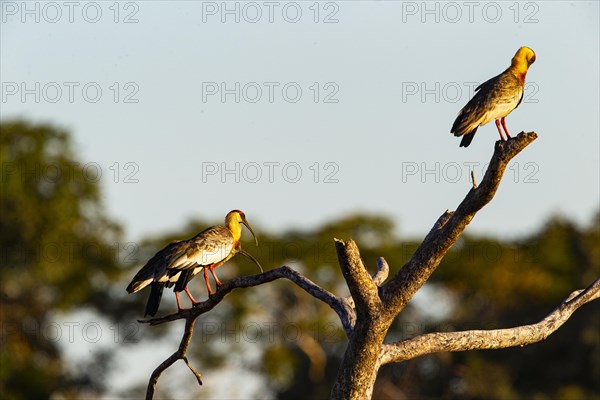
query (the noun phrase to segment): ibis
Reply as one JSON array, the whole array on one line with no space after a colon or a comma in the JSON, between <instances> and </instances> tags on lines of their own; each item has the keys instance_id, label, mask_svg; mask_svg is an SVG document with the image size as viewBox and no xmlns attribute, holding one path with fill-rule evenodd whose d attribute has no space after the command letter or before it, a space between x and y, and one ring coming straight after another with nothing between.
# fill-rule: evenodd
<instances>
[{"instance_id":1,"label":"ibis","mask_svg":"<svg viewBox=\"0 0 600 400\"><path fill-rule=\"evenodd\" d=\"M523 98L525 79L528 69L536 61L536 56L533 50L528 47L520 47L512 59L511 65L503 72L478 86L473 97L459 113L451 129L451 133L458 137L463 136L459 147L468 147L473 139L478 127L494 120L501 139L505 141L500 125L510 140L511 137L506 127L505 118L515 109L519 106Z\"/></svg>"},{"instance_id":2,"label":"ibis","mask_svg":"<svg viewBox=\"0 0 600 400\"><path fill-rule=\"evenodd\" d=\"M157 312L164 287L170 287L175 285L174 290L178 306L178 310L182 310L179 294L183 290L194 305L198 303L194 298L187 287L189 281L202 271L209 294L214 294L209 281L208 272L212 274L217 286L223 285L213 270L225 263L238 253L247 257L255 263L263 271L259 262L249 253L242 249L240 242L242 230L242 224L246 226L253 236L257 246L258 241L253 229L247 221L244 213L239 210L232 210L226 216L224 226L214 226L206 229L188 240L174 241L158 252L146 263L134 277L126 289L130 293L135 293L150 285L151 290L146 307L145 315L154 316Z\"/></svg>"}]
</instances>

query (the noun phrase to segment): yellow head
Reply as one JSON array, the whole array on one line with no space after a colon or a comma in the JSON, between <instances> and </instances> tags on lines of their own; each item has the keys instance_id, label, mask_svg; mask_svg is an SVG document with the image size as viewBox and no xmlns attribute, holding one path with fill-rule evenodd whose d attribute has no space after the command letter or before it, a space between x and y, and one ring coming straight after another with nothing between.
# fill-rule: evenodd
<instances>
[{"instance_id":1,"label":"yellow head","mask_svg":"<svg viewBox=\"0 0 600 400\"><path fill-rule=\"evenodd\" d=\"M525 46L520 48L512 59L511 63L511 67L524 75L529 67L536 61L536 55L534 51L530 48Z\"/></svg>"},{"instance_id":2,"label":"yellow head","mask_svg":"<svg viewBox=\"0 0 600 400\"><path fill-rule=\"evenodd\" d=\"M244 224L250 231L255 239L256 245L258 245L258 241L256 236L253 230L250 225L246 220L245 214L239 210L231 210L226 216L225 221L227 226L232 233L236 241L239 241L241 234L241 224Z\"/></svg>"}]
</instances>

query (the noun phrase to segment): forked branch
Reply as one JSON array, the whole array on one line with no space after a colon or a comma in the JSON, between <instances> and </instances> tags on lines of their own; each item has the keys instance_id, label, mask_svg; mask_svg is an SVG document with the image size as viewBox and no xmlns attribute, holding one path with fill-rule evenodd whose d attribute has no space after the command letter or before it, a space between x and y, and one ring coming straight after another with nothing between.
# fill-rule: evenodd
<instances>
[{"instance_id":1,"label":"forked branch","mask_svg":"<svg viewBox=\"0 0 600 400\"><path fill-rule=\"evenodd\" d=\"M256 286L282 278L290 280L312 296L326 303L337 313L348 336L352 333L356 319L356 315L351 302L343 298L338 297L327 291L299 273L286 266L283 266L260 274L236 278L226 282L218 288L217 292L204 302L199 303L192 308L162 317L138 321L142 323L147 323L151 325L156 325L185 318L186 322L183 336L178 349L154 370L149 380L145 399L149 400L153 398L156 385L162 373L181 358L194 374L199 384L202 385L201 375L191 366L186 356L186 352L192 337L195 320L201 315L211 310L223 300L227 294L238 288L246 288Z\"/></svg>"},{"instance_id":2,"label":"forked branch","mask_svg":"<svg viewBox=\"0 0 600 400\"><path fill-rule=\"evenodd\" d=\"M202 385L202 380L201 376L190 364L187 358L186 353L192 337L195 321L197 317L187 317L183 336L177 351L170 356L154 370L151 376L147 387L146 398L148 400L152 399L153 397L157 382L163 372L178 360L182 359L195 376L199 384Z\"/></svg>"}]
</instances>

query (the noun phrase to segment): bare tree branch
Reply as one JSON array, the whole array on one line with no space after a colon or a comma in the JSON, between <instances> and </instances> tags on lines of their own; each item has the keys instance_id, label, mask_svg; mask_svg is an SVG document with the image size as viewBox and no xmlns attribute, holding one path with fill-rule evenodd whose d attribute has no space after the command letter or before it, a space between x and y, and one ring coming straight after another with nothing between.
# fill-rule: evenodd
<instances>
[{"instance_id":1,"label":"bare tree branch","mask_svg":"<svg viewBox=\"0 0 600 400\"><path fill-rule=\"evenodd\" d=\"M390 316L396 316L435 270L444 256L479 210L491 201L500 183L501 179L509 161L538 137L535 132L523 132L508 141L497 141L492 159L480 185L470 190L455 212L451 213L447 211L436 223L412 257L388 283L382 287L383 291L382 296L384 307Z\"/></svg>"},{"instance_id":2,"label":"bare tree branch","mask_svg":"<svg viewBox=\"0 0 600 400\"><path fill-rule=\"evenodd\" d=\"M378 286L381 286L385 281L388 277L389 273L389 266L387 262L383 257L379 257L377 260L377 272L374 276L373 274L373 279L374 283Z\"/></svg>"},{"instance_id":3,"label":"bare tree branch","mask_svg":"<svg viewBox=\"0 0 600 400\"><path fill-rule=\"evenodd\" d=\"M186 352L192 336L195 320L201 315L211 310L224 299L227 294L238 288L246 288L255 286L282 278L286 278L296 284L312 296L326 303L337 313L348 336L352 333L356 319L356 315L351 305L347 300L337 297L287 266L283 266L260 274L235 278L218 287L217 292L205 301L197 304L192 308L162 317L137 321L152 325L156 325L185 318L186 322L183 336L178 350L157 367L150 377L147 389L146 399L152 399L159 378L163 371L180 359L184 360L188 367L194 374L200 385L202 385L201 375L191 366L186 357Z\"/></svg>"},{"instance_id":4,"label":"bare tree branch","mask_svg":"<svg viewBox=\"0 0 600 400\"><path fill-rule=\"evenodd\" d=\"M335 243L339 262L342 273L346 281L355 305L357 316L359 318L367 318L378 310L381 306L381 302L378 294L378 290L377 286L365 267L360 257L360 254L355 242L351 239L347 244L335 238Z\"/></svg>"},{"instance_id":5,"label":"bare tree branch","mask_svg":"<svg viewBox=\"0 0 600 400\"><path fill-rule=\"evenodd\" d=\"M185 363L195 376L197 380L199 385L203 385L201 374L194 369L189 362L187 358L187 356L183 356L182 358Z\"/></svg>"},{"instance_id":6,"label":"bare tree branch","mask_svg":"<svg viewBox=\"0 0 600 400\"><path fill-rule=\"evenodd\" d=\"M205 301L199 303L192 308L183 310L179 312L161 317L147 320L139 320L140 323L147 323L151 325L156 325L180 319L187 319L201 315L211 310L225 298L225 296L235 289L253 287L282 278L286 278L294 283L311 295L327 304L337 313L348 336L351 334L355 321L354 311L349 303L344 299L336 296L316 284L296 271L286 266L283 266L264 273L242 277L235 278L226 282L218 288L215 294L211 296Z\"/></svg>"},{"instance_id":7,"label":"bare tree branch","mask_svg":"<svg viewBox=\"0 0 600 400\"><path fill-rule=\"evenodd\" d=\"M455 332L440 332L421 335L403 341L383 345L380 358L382 365L391 362L400 362L427 354L445 351L463 351L477 349L495 349L526 345L544 340L564 324L575 311L581 306L600 297L600 278L583 290L575 291L546 317L538 323L505 329L485 330L474 330Z\"/></svg>"},{"instance_id":8,"label":"bare tree branch","mask_svg":"<svg viewBox=\"0 0 600 400\"><path fill-rule=\"evenodd\" d=\"M189 363L186 356L187 349L190 343L193 334L194 324L197 317L187 317L183 336L177 351L175 352L156 368L151 375L147 388L146 399L149 400L153 398L156 385L162 373L179 359L183 359L189 368L194 374L199 384L202 385L202 381L201 376Z\"/></svg>"}]
</instances>

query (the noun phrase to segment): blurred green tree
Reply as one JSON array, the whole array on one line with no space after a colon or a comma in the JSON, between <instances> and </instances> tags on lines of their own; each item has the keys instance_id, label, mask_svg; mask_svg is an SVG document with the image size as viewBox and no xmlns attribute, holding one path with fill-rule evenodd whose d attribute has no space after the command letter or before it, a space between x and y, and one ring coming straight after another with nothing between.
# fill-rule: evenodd
<instances>
[{"instance_id":1,"label":"blurred green tree","mask_svg":"<svg viewBox=\"0 0 600 400\"><path fill-rule=\"evenodd\" d=\"M18 120L0 123L0 160L1 166L0 219L0 240L2 252L0 256L0 344L0 391L3 399L47 398L54 394L99 393L102 389L101 377L85 370L75 377L68 375L55 342L48 339L45 329L50 326L55 312L67 312L81 306L102 308L108 296L109 283L118 277L121 272L113 250L120 236L120 228L105 216L100 199L97 164L85 164L74 156L69 134L64 130L45 124L33 124Z\"/></svg>"}]
</instances>

